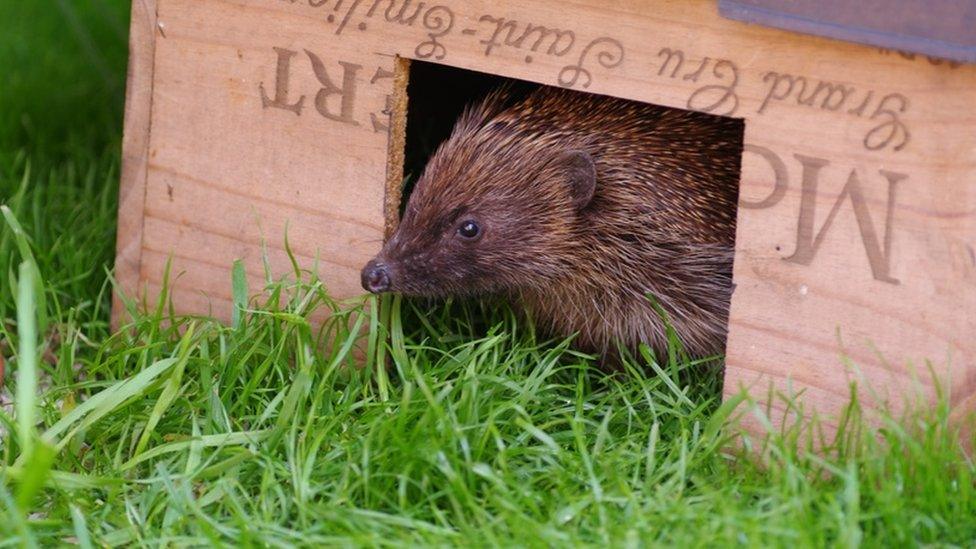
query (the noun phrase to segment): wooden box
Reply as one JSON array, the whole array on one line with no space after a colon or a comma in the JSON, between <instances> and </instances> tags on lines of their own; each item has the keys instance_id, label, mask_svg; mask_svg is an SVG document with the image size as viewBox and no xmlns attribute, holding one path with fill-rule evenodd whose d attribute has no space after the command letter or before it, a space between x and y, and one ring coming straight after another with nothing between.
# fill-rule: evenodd
<instances>
[{"instance_id":1,"label":"wooden box","mask_svg":"<svg viewBox=\"0 0 976 549\"><path fill-rule=\"evenodd\" d=\"M230 316L230 269L234 259L244 258L253 287L260 287L262 244L266 243L275 269L290 270L283 246L285 230L302 266L310 269L316 257L331 292L341 298L360 294L359 268L378 251L386 230L395 223L402 162L407 59L421 60L545 84L741 118L746 121L725 388L727 395L748 387L760 402L774 391L801 394L805 407L830 419L849 400L851 380L858 380L863 402L900 404L906 394L933 396L933 371L947 389L957 415L976 405L976 66L751 25L722 18L714 1L589 0L567 3L556 0L142 0L134 1L116 275L129 295L157 292L168 256L173 258L175 305L181 311ZM775 422L788 412L779 398L767 401Z\"/></svg>"}]
</instances>

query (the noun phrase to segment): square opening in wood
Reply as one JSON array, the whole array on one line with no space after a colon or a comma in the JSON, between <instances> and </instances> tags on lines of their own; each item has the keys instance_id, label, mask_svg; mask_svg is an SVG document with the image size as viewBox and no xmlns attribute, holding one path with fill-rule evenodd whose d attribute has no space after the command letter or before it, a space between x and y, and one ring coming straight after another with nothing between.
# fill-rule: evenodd
<instances>
[{"instance_id":1,"label":"square opening in wood","mask_svg":"<svg viewBox=\"0 0 976 549\"><path fill-rule=\"evenodd\" d=\"M414 215L428 220L397 232L421 232L396 237L450 250L409 250L418 265L398 266L399 270L425 269L430 282L413 280L402 289L406 293L451 295L510 294L525 300L536 319L556 336L579 332L576 340L584 350L607 354L611 338L625 343L644 339L654 347L664 347L657 310L663 309L690 354L711 356L724 353L729 307L744 124L743 120L542 85L428 62L409 61L401 66L409 75L405 96L396 99L405 108L391 150L402 156L391 160L391 187L401 214L435 152L459 126L458 134L472 133L445 146L437 177L425 176L425 186L438 179L438 212L422 211L434 202L426 199ZM447 233L457 230L462 237L484 231L484 241L477 245L455 243ZM593 185L574 183L591 169ZM574 246L560 235L568 234L586 244ZM467 216L476 224L456 227ZM504 88L501 99L485 100ZM597 302L595 311L579 304ZM446 230L444 238L430 233ZM389 220L391 229L400 221Z\"/></svg>"}]
</instances>

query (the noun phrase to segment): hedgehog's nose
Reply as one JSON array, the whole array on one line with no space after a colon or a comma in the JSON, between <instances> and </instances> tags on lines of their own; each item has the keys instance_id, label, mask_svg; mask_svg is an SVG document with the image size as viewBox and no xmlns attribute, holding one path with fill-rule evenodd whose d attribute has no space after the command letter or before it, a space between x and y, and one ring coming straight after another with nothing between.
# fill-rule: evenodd
<instances>
[{"instance_id":1,"label":"hedgehog's nose","mask_svg":"<svg viewBox=\"0 0 976 549\"><path fill-rule=\"evenodd\" d=\"M391 287L390 273L386 265L379 263L374 259L367 263L363 269L361 275L361 282L364 289L372 293L380 293L388 291Z\"/></svg>"}]
</instances>

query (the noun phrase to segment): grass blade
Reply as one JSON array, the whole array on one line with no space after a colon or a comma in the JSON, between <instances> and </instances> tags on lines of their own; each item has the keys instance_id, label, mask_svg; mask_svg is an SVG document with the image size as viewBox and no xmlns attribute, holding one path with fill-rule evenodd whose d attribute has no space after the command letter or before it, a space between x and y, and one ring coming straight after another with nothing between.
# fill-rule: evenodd
<instances>
[{"instance_id":1,"label":"grass blade","mask_svg":"<svg viewBox=\"0 0 976 549\"><path fill-rule=\"evenodd\" d=\"M233 299L232 320L232 327L236 330L241 328L246 311L248 296L248 286L245 268L242 260L239 259L234 261L232 269L232 295Z\"/></svg>"},{"instance_id":2,"label":"grass blade","mask_svg":"<svg viewBox=\"0 0 976 549\"><path fill-rule=\"evenodd\" d=\"M19 444L23 455L31 455L34 441L34 429L37 405L38 364L37 347L37 329L35 312L34 289L32 269L28 262L24 261L20 266L18 279L17 326L19 344L17 360L17 382L15 406L16 410Z\"/></svg>"},{"instance_id":3,"label":"grass blade","mask_svg":"<svg viewBox=\"0 0 976 549\"><path fill-rule=\"evenodd\" d=\"M70 510L75 536L78 546L84 549L92 549L93 546L88 529L85 518L80 509L75 505L70 505Z\"/></svg>"},{"instance_id":4,"label":"grass blade","mask_svg":"<svg viewBox=\"0 0 976 549\"><path fill-rule=\"evenodd\" d=\"M37 331L43 332L47 327L47 306L44 291L44 283L27 235L9 207L0 204L0 212L3 216L12 233L23 263L20 267L20 278L33 283L33 293L32 298L36 306L35 310ZM28 276L24 276L24 262L28 265Z\"/></svg>"},{"instance_id":5,"label":"grass blade","mask_svg":"<svg viewBox=\"0 0 976 549\"><path fill-rule=\"evenodd\" d=\"M74 427L70 433L59 440L55 445L60 451L70 440L72 435L118 408L131 398L143 392L161 375L178 362L178 358L173 357L157 361L131 378L120 381L94 395L66 415L46 431L43 436L46 441L55 442L68 428Z\"/></svg>"},{"instance_id":6,"label":"grass blade","mask_svg":"<svg viewBox=\"0 0 976 549\"><path fill-rule=\"evenodd\" d=\"M17 505L24 513L31 509L31 505L36 496L45 485L56 456L56 451L52 446L44 442L33 445L18 486L17 495Z\"/></svg>"},{"instance_id":7,"label":"grass blade","mask_svg":"<svg viewBox=\"0 0 976 549\"><path fill-rule=\"evenodd\" d=\"M191 342L196 324L190 324L181 342L178 359L167 380L164 387L151 412L133 454L138 456L145 448L156 426L165 412L178 396L182 382L184 370L188 360Z\"/></svg>"}]
</instances>

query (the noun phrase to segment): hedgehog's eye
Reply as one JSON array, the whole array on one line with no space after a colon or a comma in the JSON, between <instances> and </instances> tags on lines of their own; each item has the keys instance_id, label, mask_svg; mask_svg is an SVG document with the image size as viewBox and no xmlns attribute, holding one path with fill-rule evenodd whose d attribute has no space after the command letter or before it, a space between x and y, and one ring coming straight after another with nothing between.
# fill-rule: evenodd
<instances>
[{"instance_id":1,"label":"hedgehog's eye","mask_svg":"<svg viewBox=\"0 0 976 549\"><path fill-rule=\"evenodd\" d=\"M458 235L465 239L472 240L477 238L481 235L481 230L478 224L472 220L467 220L461 223L457 231Z\"/></svg>"}]
</instances>

